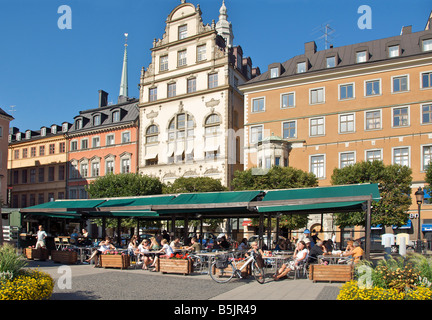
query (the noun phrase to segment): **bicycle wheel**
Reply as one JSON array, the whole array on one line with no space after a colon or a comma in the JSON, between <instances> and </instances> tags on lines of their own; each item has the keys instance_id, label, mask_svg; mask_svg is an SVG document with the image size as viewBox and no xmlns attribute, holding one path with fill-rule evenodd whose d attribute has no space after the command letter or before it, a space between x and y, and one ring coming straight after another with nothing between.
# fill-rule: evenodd
<instances>
[{"instance_id":1,"label":"bicycle wheel","mask_svg":"<svg viewBox=\"0 0 432 320\"><path fill-rule=\"evenodd\" d=\"M210 266L209 272L210 276L215 282L220 283L224 283L228 282L234 277L235 273L235 268L232 263L229 263L228 267L224 269L220 269L216 268L216 261L213 261L211 265Z\"/></svg>"},{"instance_id":2,"label":"bicycle wheel","mask_svg":"<svg viewBox=\"0 0 432 320\"><path fill-rule=\"evenodd\" d=\"M265 273L264 268L260 268L258 265L257 261L254 261L252 265L252 273L255 279L258 283L263 284L265 281Z\"/></svg>"}]
</instances>

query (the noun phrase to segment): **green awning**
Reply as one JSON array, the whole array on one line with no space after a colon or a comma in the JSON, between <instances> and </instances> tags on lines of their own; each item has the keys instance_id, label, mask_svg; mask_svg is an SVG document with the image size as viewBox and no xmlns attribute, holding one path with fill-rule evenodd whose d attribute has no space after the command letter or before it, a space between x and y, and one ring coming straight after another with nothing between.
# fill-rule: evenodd
<instances>
[{"instance_id":1,"label":"green awning","mask_svg":"<svg viewBox=\"0 0 432 320\"><path fill-rule=\"evenodd\" d=\"M377 201L380 199L378 184L354 184L350 185L323 187L279 190L269 190L265 195L261 202L253 203L257 208L258 212L298 212L317 211L321 210L326 212L336 211L350 211L363 210L363 204L369 199Z\"/></svg>"},{"instance_id":2,"label":"green awning","mask_svg":"<svg viewBox=\"0 0 432 320\"><path fill-rule=\"evenodd\" d=\"M138 210L149 211L144 209L150 209L154 205L159 205L168 204L176 196L170 195L166 196L153 196L137 197L129 198L113 199L109 199L96 207L98 211L115 211Z\"/></svg>"},{"instance_id":3,"label":"green awning","mask_svg":"<svg viewBox=\"0 0 432 320\"><path fill-rule=\"evenodd\" d=\"M46 212L69 212L79 210L83 211L92 209L98 205L106 201L106 200L102 199L94 200L83 200L76 199L72 200L59 200L48 202L41 204L21 209L20 211L23 213Z\"/></svg>"},{"instance_id":4,"label":"green awning","mask_svg":"<svg viewBox=\"0 0 432 320\"><path fill-rule=\"evenodd\" d=\"M30 213L22 213L25 215L39 216L43 216L51 218L71 219L80 219L82 215L75 212L32 212Z\"/></svg>"},{"instance_id":5,"label":"green awning","mask_svg":"<svg viewBox=\"0 0 432 320\"><path fill-rule=\"evenodd\" d=\"M116 211L102 212L104 211L98 212L89 212L88 215L93 218L98 217L113 217L111 218L118 217L157 217L159 216L157 212L151 211L137 211L129 210L131 211L125 210L127 211Z\"/></svg>"}]
</instances>

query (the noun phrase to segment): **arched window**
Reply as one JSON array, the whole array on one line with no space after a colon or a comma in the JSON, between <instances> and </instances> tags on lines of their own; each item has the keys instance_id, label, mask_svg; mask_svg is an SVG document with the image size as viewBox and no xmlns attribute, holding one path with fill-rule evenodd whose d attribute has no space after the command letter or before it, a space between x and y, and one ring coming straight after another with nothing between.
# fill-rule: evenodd
<instances>
[{"instance_id":1,"label":"arched window","mask_svg":"<svg viewBox=\"0 0 432 320\"><path fill-rule=\"evenodd\" d=\"M219 115L213 113L206 118L205 123L205 134L208 135L215 135L219 133L221 121Z\"/></svg>"},{"instance_id":2,"label":"arched window","mask_svg":"<svg viewBox=\"0 0 432 320\"><path fill-rule=\"evenodd\" d=\"M194 133L194 120L193 116L184 113L180 113L175 116L170 122L168 128L168 132L169 140L173 140L180 139L187 137L193 137Z\"/></svg>"},{"instance_id":3,"label":"arched window","mask_svg":"<svg viewBox=\"0 0 432 320\"><path fill-rule=\"evenodd\" d=\"M146 133L146 143L154 143L158 142L158 133L159 135L158 127L155 125L151 125L147 128Z\"/></svg>"}]
</instances>

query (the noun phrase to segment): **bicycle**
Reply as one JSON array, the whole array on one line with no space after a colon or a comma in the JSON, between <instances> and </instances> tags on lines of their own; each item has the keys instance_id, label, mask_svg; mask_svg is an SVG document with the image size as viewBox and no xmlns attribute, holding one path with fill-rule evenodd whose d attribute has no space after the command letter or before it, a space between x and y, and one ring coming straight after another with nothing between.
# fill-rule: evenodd
<instances>
[{"instance_id":1,"label":"bicycle","mask_svg":"<svg viewBox=\"0 0 432 320\"><path fill-rule=\"evenodd\" d=\"M224 283L228 282L235 276L241 279L243 278L241 273L250 263L251 265L252 274L257 282L261 284L265 283L265 274L264 267L260 267L260 263L258 263L257 258L257 254L253 251L251 251L249 257L240 261L245 263L238 270L237 263L235 259L234 253L222 254L216 256L212 262L209 267L209 272L210 276L215 282L220 283Z\"/></svg>"}]
</instances>

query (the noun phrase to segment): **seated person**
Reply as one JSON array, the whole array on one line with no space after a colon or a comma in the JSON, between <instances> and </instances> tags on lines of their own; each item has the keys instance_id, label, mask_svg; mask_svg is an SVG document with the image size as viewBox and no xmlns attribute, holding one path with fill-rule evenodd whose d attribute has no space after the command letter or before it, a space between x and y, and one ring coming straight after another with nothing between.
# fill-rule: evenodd
<instances>
[{"instance_id":1,"label":"seated person","mask_svg":"<svg viewBox=\"0 0 432 320\"><path fill-rule=\"evenodd\" d=\"M313 246L309 252L308 261L310 263L317 263L318 261L318 256L320 256L324 254L323 246L323 242L322 240L318 240L315 246Z\"/></svg>"},{"instance_id":2,"label":"seated person","mask_svg":"<svg viewBox=\"0 0 432 320\"><path fill-rule=\"evenodd\" d=\"M228 241L227 241L225 236L222 236L220 239L219 245L223 248L221 249L228 250L230 247L230 245Z\"/></svg>"},{"instance_id":3,"label":"seated person","mask_svg":"<svg viewBox=\"0 0 432 320\"><path fill-rule=\"evenodd\" d=\"M170 243L170 247L174 249L180 249L181 247L180 239L181 238L177 237Z\"/></svg>"},{"instance_id":4,"label":"seated person","mask_svg":"<svg viewBox=\"0 0 432 320\"><path fill-rule=\"evenodd\" d=\"M359 262L363 256L364 255L364 251L361 247L359 242L355 241L354 243L353 241L353 249L349 251L345 251L343 254L343 256L351 256L354 260L354 264Z\"/></svg>"},{"instance_id":5,"label":"seated person","mask_svg":"<svg viewBox=\"0 0 432 320\"><path fill-rule=\"evenodd\" d=\"M245 239L244 237L238 247L238 250L242 251L246 251L248 247L247 241L246 237Z\"/></svg>"},{"instance_id":6,"label":"seated person","mask_svg":"<svg viewBox=\"0 0 432 320\"><path fill-rule=\"evenodd\" d=\"M147 270L148 270L148 265L152 263L154 261L149 253L151 248L150 243L151 242L147 239L144 239L141 243L137 248L135 252L135 254L137 257L137 263L141 256L143 256L143 265L142 269Z\"/></svg>"},{"instance_id":7,"label":"seated person","mask_svg":"<svg viewBox=\"0 0 432 320\"><path fill-rule=\"evenodd\" d=\"M305 262L308 256L308 250L306 249L306 245L304 241L303 242L302 240L297 243L297 247L293 255L292 259L283 264L281 268L277 271L275 275L273 276L275 281L279 280L281 278L286 276L291 270L295 270L299 265L301 263Z\"/></svg>"},{"instance_id":8,"label":"seated person","mask_svg":"<svg viewBox=\"0 0 432 320\"><path fill-rule=\"evenodd\" d=\"M333 251L333 241L330 239L328 239L328 240L324 242L325 250L325 252L330 253Z\"/></svg>"},{"instance_id":9,"label":"seated person","mask_svg":"<svg viewBox=\"0 0 432 320\"><path fill-rule=\"evenodd\" d=\"M184 247L186 248L184 249L197 253L201 252L201 244L198 242L196 237L193 237L191 240L191 246Z\"/></svg>"},{"instance_id":10,"label":"seated person","mask_svg":"<svg viewBox=\"0 0 432 320\"><path fill-rule=\"evenodd\" d=\"M160 257L161 258L170 258L174 256L174 252L172 248L168 245L168 241L166 239L162 239L161 243L162 247L159 251L156 252L156 255L154 261L150 266L151 267L155 267ZM161 254L162 252L163 254L159 256L158 254ZM151 271L155 271L157 270L153 270Z\"/></svg>"},{"instance_id":11,"label":"seated person","mask_svg":"<svg viewBox=\"0 0 432 320\"><path fill-rule=\"evenodd\" d=\"M95 250L92 254L89 259L86 260L87 263L91 263L90 262L93 258L95 261L95 267L99 266L98 265L99 260L99 256L109 249L111 249L115 250L115 248L111 243L111 241L109 237L106 237L106 240L99 243L100 247L99 249Z\"/></svg>"}]
</instances>

